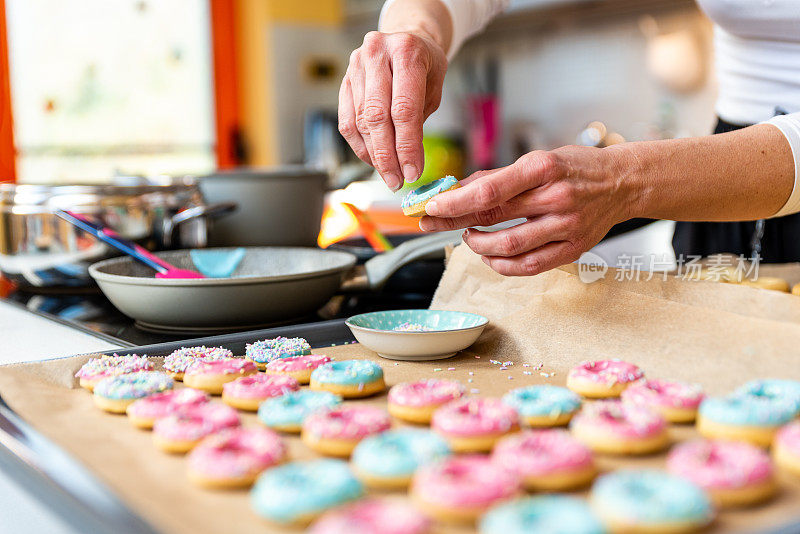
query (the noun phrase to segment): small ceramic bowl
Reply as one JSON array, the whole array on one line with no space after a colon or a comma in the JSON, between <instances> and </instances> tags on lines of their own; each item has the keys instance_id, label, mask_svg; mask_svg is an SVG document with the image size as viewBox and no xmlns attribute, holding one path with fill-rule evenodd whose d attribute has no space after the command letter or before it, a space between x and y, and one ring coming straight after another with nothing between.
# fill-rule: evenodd
<instances>
[{"instance_id":1,"label":"small ceramic bowl","mask_svg":"<svg viewBox=\"0 0 800 534\"><path fill-rule=\"evenodd\" d=\"M349 318L346 323L353 333L358 342L387 359L400 360L434 360L447 358L468 347L476 341L489 321L485 317L470 313L454 311L419 310L396 310L375 312L357 315Z\"/></svg>"}]
</instances>

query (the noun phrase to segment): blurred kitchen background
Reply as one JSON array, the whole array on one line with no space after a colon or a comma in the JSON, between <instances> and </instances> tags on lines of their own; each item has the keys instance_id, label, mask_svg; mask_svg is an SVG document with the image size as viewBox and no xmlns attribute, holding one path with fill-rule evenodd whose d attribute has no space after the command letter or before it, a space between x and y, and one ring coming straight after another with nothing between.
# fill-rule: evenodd
<instances>
[{"instance_id":1,"label":"blurred kitchen background","mask_svg":"<svg viewBox=\"0 0 800 534\"><path fill-rule=\"evenodd\" d=\"M393 195L349 150L336 129L337 93L350 53L377 24L381 0L0 0L0 129L0 181L17 183L1 185L0 270L15 284L29 289L83 285L63 283L62 275L78 272L25 260L89 249L47 217L48 210L65 206L92 214L153 248L213 245L287 244L349 247L365 258L417 233L417 221L400 215L401 194ZM508 164L524 152L575 143L600 146L627 141L701 135L712 131L715 92L709 23L691 0L512 0L512 8L466 45L449 66L442 106L425 124L426 165L422 180ZM643 221L618 228L596 251L613 263L619 253L646 253L670 264L672 223L662 221L625 234ZM173 218L199 206L202 213L183 224ZM155 194L173 187L174 199ZM129 187L112 191L99 184ZM225 202L239 205L231 214ZM82 190L64 189L80 182Z\"/></svg>"}]
</instances>

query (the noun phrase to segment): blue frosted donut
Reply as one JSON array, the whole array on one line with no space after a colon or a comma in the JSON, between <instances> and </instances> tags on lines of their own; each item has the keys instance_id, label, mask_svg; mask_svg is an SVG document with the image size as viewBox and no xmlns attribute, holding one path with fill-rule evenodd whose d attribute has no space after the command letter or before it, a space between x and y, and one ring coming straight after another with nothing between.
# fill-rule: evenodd
<instances>
[{"instance_id":1,"label":"blue frosted donut","mask_svg":"<svg viewBox=\"0 0 800 534\"><path fill-rule=\"evenodd\" d=\"M522 498L495 507L483 516L479 526L480 534L525 534L536 533L559 534L604 534L606 530L583 499L559 495L542 495L544 496Z\"/></svg>"},{"instance_id":2,"label":"blue frosted donut","mask_svg":"<svg viewBox=\"0 0 800 534\"><path fill-rule=\"evenodd\" d=\"M406 208L410 207L416 204L424 202L432 198L438 194L458 184L458 180L449 175L420 187L408 193L403 200L401 207Z\"/></svg>"},{"instance_id":3,"label":"blue frosted donut","mask_svg":"<svg viewBox=\"0 0 800 534\"><path fill-rule=\"evenodd\" d=\"M270 469L260 476L251 493L252 506L259 515L276 522L286 524L302 524L307 523L326 510L361 497L364 492L363 486L354 476L346 463L340 460L321 459L303 462L293 462Z\"/></svg>"},{"instance_id":4,"label":"blue frosted donut","mask_svg":"<svg viewBox=\"0 0 800 534\"><path fill-rule=\"evenodd\" d=\"M581 407L581 399L578 395L567 388L549 385L533 385L510 390L502 399L504 403L516 409L519 415L531 425L538 426L549 424L566 424L570 417Z\"/></svg>"},{"instance_id":5,"label":"blue frosted donut","mask_svg":"<svg viewBox=\"0 0 800 534\"><path fill-rule=\"evenodd\" d=\"M402 485L408 482L415 470L420 466L445 457L451 452L447 442L436 434L428 430L408 428L410 429L389 430L366 438L357 445L353 453L352 460L356 472L369 479L379 479L393 485L392 482Z\"/></svg>"},{"instance_id":6,"label":"blue frosted donut","mask_svg":"<svg viewBox=\"0 0 800 534\"><path fill-rule=\"evenodd\" d=\"M794 419L797 413L797 406L795 398L775 397L771 396L737 393L724 397L706 398L699 407L699 416L713 422L728 425L736 425L764 427L780 426Z\"/></svg>"},{"instance_id":7,"label":"blue frosted donut","mask_svg":"<svg viewBox=\"0 0 800 534\"><path fill-rule=\"evenodd\" d=\"M258 416L261 422L268 427L288 431L298 431L306 417L310 414L320 410L332 408L341 404L343 398L332 393L323 391L300 390L265 400L259 407Z\"/></svg>"},{"instance_id":8,"label":"blue frosted donut","mask_svg":"<svg viewBox=\"0 0 800 534\"><path fill-rule=\"evenodd\" d=\"M709 498L704 491L689 480L657 470L630 470L621 470L602 476L593 486L590 498L593 509L612 530L654 529L663 525L677 525L701 527L711 522L715 514Z\"/></svg>"},{"instance_id":9,"label":"blue frosted donut","mask_svg":"<svg viewBox=\"0 0 800 534\"><path fill-rule=\"evenodd\" d=\"M800 411L800 382L786 379L764 379L749 381L734 392L735 395L749 395L776 400L784 400L794 402L797 411Z\"/></svg>"},{"instance_id":10,"label":"blue frosted donut","mask_svg":"<svg viewBox=\"0 0 800 534\"><path fill-rule=\"evenodd\" d=\"M311 377L312 384L315 382L321 384L333 384L345 386L356 386L363 384L374 382L383 378L383 372L381 367L377 364L367 360L344 360L326 363L320 366L312 372Z\"/></svg>"},{"instance_id":11,"label":"blue frosted donut","mask_svg":"<svg viewBox=\"0 0 800 534\"><path fill-rule=\"evenodd\" d=\"M175 386L173 380L167 373L152 371L140 371L106 378L97 383L94 389L94 395L112 400L125 400L138 399L171 389Z\"/></svg>"},{"instance_id":12,"label":"blue frosted donut","mask_svg":"<svg viewBox=\"0 0 800 534\"><path fill-rule=\"evenodd\" d=\"M305 339L301 338L287 338L279 336L278 338L261 340L246 345L246 358L250 360L261 364L265 364L277 359L310 354L311 347Z\"/></svg>"}]
</instances>

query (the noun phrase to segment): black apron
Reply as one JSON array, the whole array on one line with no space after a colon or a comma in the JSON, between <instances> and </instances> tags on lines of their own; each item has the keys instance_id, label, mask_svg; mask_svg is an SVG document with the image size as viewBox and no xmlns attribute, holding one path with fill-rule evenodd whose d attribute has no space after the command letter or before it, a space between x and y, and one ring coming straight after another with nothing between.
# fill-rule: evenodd
<instances>
[{"instance_id":1,"label":"black apron","mask_svg":"<svg viewBox=\"0 0 800 534\"><path fill-rule=\"evenodd\" d=\"M784 263L800 261L800 214L792 214L783 217L764 220L761 228L757 228L757 221L735 222L677 222L672 242L677 259L683 255L684 260L692 256L707 256L719 253L730 253L751 258L755 249L760 245L760 260L767 263ZM731 124L719 119L715 130L715 134L733 131L747 126Z\"/></svg>"}]
</instances>

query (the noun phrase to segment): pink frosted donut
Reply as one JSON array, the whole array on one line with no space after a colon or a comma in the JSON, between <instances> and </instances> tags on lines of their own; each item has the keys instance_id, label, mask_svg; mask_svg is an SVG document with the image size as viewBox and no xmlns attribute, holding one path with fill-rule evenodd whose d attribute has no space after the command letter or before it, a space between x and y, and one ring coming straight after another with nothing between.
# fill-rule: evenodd
<instances>
[{"instance_id":1,"label":"pink frosted donut","mask_svg":"<svg viewBox=\"0 0 800 534\"><path fill-rule=\"evenodd\" d=\"M450 401L458 399L464 395L465 389L463 385L457 381L441 379L425 379L420 381L401 383L393 386L388 393L388 407L389 413L400 419L416 423L429 423L436 409Z\"/></svg>"},{"instance_id":2,"label":"pink frosted donut","mask_svg":"<svg viewBox=\"0 0 800 534\"><path fill-rule=\"evenodd\" d=\"M502 467L515 473L521 477L527 489L534 491L558 491L571 489L585 485L593 479L596 473L596 467L590 450L571 436L567 431L559 429L526 431L506 437L499 441L492 452L492 461Z\"/></svg>"},{"instance_id":3,"label":"pink frosted donut","mask_svg":"<svg viewBox=\"0 0 800 534\"><path fill-rule=\"evenodd\" d=\"M669 438L666 420L656 411L646 406L633 404L624 404L618 400L606 400L585 404L581 410L573 419L570 427L574 436L594 451L615 454L644 454L663 449L669 443Z\"/></svg>"},{"instance_id":4,"label":"pink frosted donut","mask_svg":"<svg viewBox=\"0 0 800 534\"><path fill-rule=\"evenodd\" d=\"M259 371L254 362L241 358L229 358L211 361L197 361L190 365L184 373L184 383L189 387L197 388L212 394L222 394L224 384L234 381L237 377L255 374Z\"/></svg>"},{"instance_id":5,"label":"pink frosted donut","mask_svg":"<svg viewBox=\"0 0 800 534\"><path fill-rule=\"evenodd\" d=\"M308 415L303 423L301 437L304 443L320 454L338 456L349 456L359 441L368 436L387 430L391 427L391 420L388 414L384 410L370 406L341 406L328 410L319 411Z\"/></svg>"},{"instance_id":6,"label":"pink frosted donut","mask_svg":"<svg viewBox=\"0 0 800 534\"><path fill-rule=\"evenodd\" d=\"M800 476L800 422L794 422L786 425L780 429L776 435L773 445L773 450L775 461L780 467L796 475Z\"/></svg>"},{"instance_id":7,"label":"pink frosted donut","mask_svg":"<svg viewBox=\"0 0 800 534\"><path fill-rule=\"evenodd\" d=\"M157 447L166 452L184 453L192 449L202 438L226 428L239 427L240 421L237 411L226 405L209 402L204 404L183 408L177 413L157 420L153 427L153 439Z\"/></svg>"},{"instance_id":8,"label":"pink frosted donut","mask_svg":"<svg viewBox=\"0 0 800 534\"><path fill-rule=\"evenodd\" d=\"M489 452L499 438L519 429L519 418L515 409L495 398L463 398L449 403L441 407L434 412L431 422L432 429L443 436L447 440L454 452Z\"/></svg>"},{"instance_id":9,"label":"pink frosted donut","mask_svg":"<svg viewBox=\"0 0 800 534\"><path fill-rule=\"evenodd\" d=\"M430 531L431 521L412 505L400 499L370 498L337 508L324 514L320 519L316 521L308 532L314 534L424 534Z\"/></svg>"},{"instance_id":10,"label":"pink frosted donut","mask_svg":"<svg viewBox=\"0 0 800 534\"><path fill-rule=\"evenodd\" d=\"M642 378L644 374L640 368L633 364L617 359L609 360L585 361L571 369L567 377L567 387L577 393L586 397L599 398L616 397L633 382Z\"/></svg>"},{"instance_id":11,"label":"pink frosted donut","mask_svg":"<svg viewBox=\"0 0 800 534\"><path fill-rule=\"evenodd\" d=\"M263 427L241 428L226 429L205 438L192 450L188 457L188 475L190 480L203 487L212 488L223 488L246 487L252 484L259 473L283 460L286 454L286 448L280 437L274 432Z\"/></svg>"},{"instance_id":12,"label":"pink frosted donut","mask_svg":"<svg viewBox=\"0 0 800 534\"><path fill-rule=\"evenodd\" d=\"M120 356L116 354L109 356L98 354L99 358L93 358L88 361L76 372L75 377L80 379L80 385L88 390L92 391L95 385L102 380L109 377L141 371L148 371L153 369L153 365L146 355L140 356L135 354L127 356Z\"/></svg>"},{"instance_id":13,"label":"pink frosted donut","mask_svg":"<svg viewBox=\"0 0 800 534\"><path fill-rule=\"evenodd\" d=\"M667 459L667 469L672 473L688 479L707 491L714 501L721 506L729 506L749 504L762 500L774 494L776 488L772 463L768 455L761 449L748 443L740 442L702 439L681 443L672 449Z\"/></svg>"},{"instance_id":14,"label":"pink frosted donut","mask_svg":"<svg viewBox=\"0 0 800 534\"><path fill-rule=\"evenodd\" d=\"M493 463L488 457L475 455L449 457L441 461L421 467L412 478L411 496L424 512L442 521L467 521L474 520L493 504L512 497L520 492L521 484L517 475Z\"/></svg>"},{"instance_id":15,"label":"pink frosted donut","mask_svg":"<svg viewBox=\"0 0 800 534\"><path fill-rule=\"evenodd\" d=\"M257 374L238 378L232 382L224 383L222 398L223 402L235 408L250 411L257 411L260 404L265 399L282 395L287 392L296 391L300 388L298 381L289 376Z\"/></svg>"},{"instance_id":16,"label":"pink frosted donut","mask_svg":"<svg viewBox=\"0 0 800 534\"><path fill-rule=\"evenodd\" d=\"M132 425L142 428L151 429L156 420L172 414L184 408L206 403L209 399L208 395L201 391L189 388L181 388L167 391L137 400L127 408L126 412Z\"/></svg>"},{"instance_id":17,"label":"pink frosted donut","mask_svg":"<svg viewBox=\"0 0 800 534\"><path fill-rule=\"evenodd\" d=\"M266 364L265 373L291 376L302 384L309 384L312 371L321 365L331 361L330 357L318 354L303 355L276 359Z\"/></svg>"},{"instance_id":18,"label":"pink frosted donut","mask_svg":"<svg viewBox=\"0 0 800 534\"><path fill-rule=\"evenodd\" d=\"M657 410L670 422L690 422L695 419L698 407L705 396L701 386L697 384L693 384L684 382L649 379L632 384L621 393L622 402L645 405Z\"/></svg>"}]
</instances>

